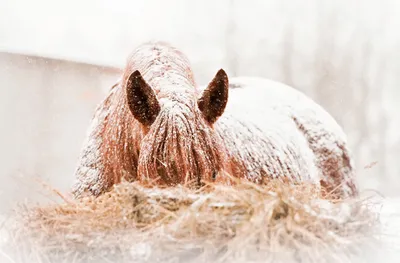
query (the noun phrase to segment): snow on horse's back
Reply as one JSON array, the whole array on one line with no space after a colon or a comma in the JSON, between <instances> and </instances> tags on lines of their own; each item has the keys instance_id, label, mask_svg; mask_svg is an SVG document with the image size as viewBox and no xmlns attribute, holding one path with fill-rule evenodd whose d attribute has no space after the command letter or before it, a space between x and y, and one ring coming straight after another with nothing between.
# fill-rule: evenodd
<instances>
[{"instance_id":1,"label":"snow on horse's back","mask_svg":"<svg viewBox=\"0 0 400 263\"><path fill-rule=\"evenodd\" d=\"M160 42L151 42L138 47L129 58L120 80L112 89L97 109L88 133L76 172L77 179L73 191L76 197L86 194L98 195L107 191L123 178L130 181L151 181L161 185L185 184L189 186L199 187L207 181L229 183L226 174L265 184L272 178L282 179L291 183L308 181L334 192L340 197L356 196L357 190L354 183L352 163L347 147L346 138L341 128L325 110L301 93L285 85L260 78L240 77L230 79L222 68L204 89L198 88L189 61L183 53L170 45Z\"/></svg>"}]
</instances>

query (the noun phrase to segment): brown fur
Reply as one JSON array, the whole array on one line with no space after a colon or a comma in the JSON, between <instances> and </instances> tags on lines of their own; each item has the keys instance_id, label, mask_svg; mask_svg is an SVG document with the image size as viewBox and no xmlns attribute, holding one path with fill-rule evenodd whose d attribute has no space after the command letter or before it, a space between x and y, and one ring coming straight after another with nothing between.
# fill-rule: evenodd
<instances>
[{"instance_id":1,"label":"brown fur","mask_svg":"<svg viewBox=\"0 0 400 263\"><path fill-rule=\"evenodd\" d=\"M240 148L244 145L235 145L232 137L240 135L239 130L250 135L260 134L258 150L265 155L272 150L263 146L265 139L257 128L252 131L247 124L240 125L237 121L239 129L224 126L225 121L217 122L223 114L228 101L228 77L224 71L220 70L204 91L197 88L189 62L181 52L165 43L158 42L144 44L134 52L129 59L120 82L114 86L105 100L98 107L77 171L77 181L72 192L78 197L84 194L98 195L108 190L111 186L120 182L124 178L129 181L155 182L159 185L167 185L185 184L199 186L206 181L228 182L227 178L222 175L224 171L234 176L256 180L272 177L270 161L252 152L257 143L242 151L251 156L254 163L264 163L263 168L256 168L258 176L253 178L249 177L249 159L243 159ZM292 165L301 166L301 161L294 164L285 163L278 158L277 164L285 169L276 170L276 175L282 170L286 174L282 177L290 178L295 172ZM302 159L298 152L290 150L289 155ZM309 139L311 150L318 155L318 151ZM341 182L337 180L325 187L337 186ZM329 171L321 173L331 176ZM327 167L318 167L322 171ZM354 187L352 195L357 193Z\"/></svg>"}]
</instances>

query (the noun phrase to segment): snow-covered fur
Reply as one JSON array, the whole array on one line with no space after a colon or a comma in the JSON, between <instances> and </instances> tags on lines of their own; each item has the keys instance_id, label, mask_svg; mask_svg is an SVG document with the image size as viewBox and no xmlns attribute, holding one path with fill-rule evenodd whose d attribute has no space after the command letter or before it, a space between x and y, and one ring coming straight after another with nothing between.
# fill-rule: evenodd
<instances>
[{"instance_id":1,"label":"snow-covered fur","mask_svg":"<svg viewBox=\"0 0 400 263\"><path fill-rule=\"evenodd\" d=\"M201 88L196 85L190 65L186 57L176 48L161 42L151 42L139 46L129 58L121 80L112 87L108 95L96 110L76 171L76 181L73 187L74 197L80 197L85 194L100 195L123 178L129 181L151 181L159 185L187 184L196 188L208 181L230 183L226 174L265 184L271 178L279 178L289 183L308 181L335 193L339 197L355 196L358 192L354 180L354 174L345 135L334 119L320 106L300 92L283 84L260 78L246 77L229 78L221 69L206 87Z\"/></svg>"}]
</instances>

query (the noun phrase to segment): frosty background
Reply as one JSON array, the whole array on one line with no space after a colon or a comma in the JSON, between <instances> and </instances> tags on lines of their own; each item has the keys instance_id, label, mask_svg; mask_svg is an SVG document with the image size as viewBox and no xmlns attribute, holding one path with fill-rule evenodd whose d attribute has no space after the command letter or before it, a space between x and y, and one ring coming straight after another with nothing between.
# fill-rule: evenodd
<instances>
[{"instance_id":1,"label":"frosty background","mask_svg":"<svg viewBox=\"0 0 400 263\"><path fill-rule=\"evenodd\" d=\"M69 189L82 142L96 104L100 102L106 91L118 78L119 68L123 67L128 54L137 46L148 40L164 40L183 50L190 59L198 84L207 84L219 68L224 68L230 76L248 75L265 77L291 85L303 91L325 107L344 128L349 138L358 169L358 180L361 187L376 189L387 196L397 196L400 189L400 169L398 163L400 152L400 120L398 116L400 96L400 39L400 1L312 0L276 0L252 1L240 0L164 1L160 0L134 1L77 0L63 1L39 0L34 1L2 0L0 4L0 184L0 214L8 211L15 203L25 199L40 200L39 188L31 179L39 177L63 191Z\"/></svg>"}]
</instances>

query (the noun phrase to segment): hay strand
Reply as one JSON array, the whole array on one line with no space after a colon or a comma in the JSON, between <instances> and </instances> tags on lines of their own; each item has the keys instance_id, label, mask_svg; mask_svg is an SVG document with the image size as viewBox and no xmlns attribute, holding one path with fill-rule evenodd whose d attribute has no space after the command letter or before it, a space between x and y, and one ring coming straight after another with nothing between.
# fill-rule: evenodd
<instances>
[{"instance_id":1,"label":"hay strand","mask_svg":"<svg viewBox=\"0 0 400 263\"><path fill-rule=\"evenodd\" d=\"M17 253L41 262L124 262L189 262L238 262L242 260L257 262L273 262L278 254L293 258L300 257L307 261L320 261L330 255L332 261L339 256L331 251L358 243L364 238L371 236L378 221L377 213L371 209L375 204L368 198L360 199L337 200L313 185L307 184L288 185L279 181L271 181L267 186L263 186L243 181L238 181L233 185L208 185L197 191L181 186L170 188L160 188L125 182L115 185L111 191L98 197L85 197L79 200L64 199L64 203L45 206L21 207L17 212L11 232L13 242L18 245Z\"/></svg>"}]
</instances>

